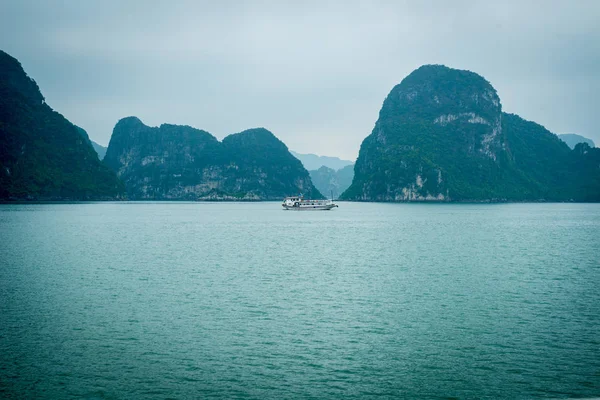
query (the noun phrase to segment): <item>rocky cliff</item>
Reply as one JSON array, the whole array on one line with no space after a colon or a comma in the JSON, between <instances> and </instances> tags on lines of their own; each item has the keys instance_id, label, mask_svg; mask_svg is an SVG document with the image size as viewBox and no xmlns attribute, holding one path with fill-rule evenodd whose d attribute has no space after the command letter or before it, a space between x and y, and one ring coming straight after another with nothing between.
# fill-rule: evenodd
<instances>
[{"instance_id":1,"label":"rocky cliff","mask_svg":"<svg viewBox=\"0 0 600 400\"><path fill-rule=\"evenodd\" d=\"M74 125L47 105L35 81L28 77L18 61L4 52L0 51L0 200L83 200L119 198L124 189L114 173L100 162L87 137L83 137Z\"/></svg>"},{"instance_id":2,"label":"rocky cliff","mask_svg":"<svg viewBox=\"0 0 600 400\"><path fill-rule=\"evenodd\" d=\"M374 201L459 201L550 200L559 201L600 199L600 188L583 190L581 179L594 182L600 170L580 161L580 157L556 136L539 125L502 112L500 100L494 88L482 77L472 72L453 69L439 65L426 65L414 71L392 90L385 100L372 133L363 141L355 168L355 175L352 185L341 197L351 200Z\"/></svg>"},{"instance_id":3,"label":"rocky cliff","mask_svg":"<svg viewBox=\"0 0 600 400\"><path fill-rule=\"evenodd\" d=\"M115 126L104 161L125 183L128 197L132 199L203 200L279 200L286 196L301 193L308 197L321 198L320 194L313 186L308 173L299 161L290 154L286 146L269 131L263 128L253 129L228 136L221 142L207 132L187 126L163 124L159 127L147 127L136 116L121 119Z\"/></svg>"}]
</instances>

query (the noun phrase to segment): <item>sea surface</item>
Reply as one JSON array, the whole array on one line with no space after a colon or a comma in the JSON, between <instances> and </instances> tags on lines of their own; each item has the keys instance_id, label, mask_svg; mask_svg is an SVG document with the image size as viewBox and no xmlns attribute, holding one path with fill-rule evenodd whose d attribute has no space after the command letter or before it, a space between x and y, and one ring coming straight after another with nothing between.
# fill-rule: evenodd
<instances>
[{"instance_id":1,"label":"sea surface","mask_svg":"<svg viewBox=\"0 0 600 400\"><path fill-rule=\"evenodd\" d=\"M282 211L278 202L230 203L134 202L20 205L0 205L0 398L179 399L209 398L244 399L495 398L576 398L600 396L600 204L402 204L342 203L336 210L311 212Z\"/></svg>"}]
</instances>

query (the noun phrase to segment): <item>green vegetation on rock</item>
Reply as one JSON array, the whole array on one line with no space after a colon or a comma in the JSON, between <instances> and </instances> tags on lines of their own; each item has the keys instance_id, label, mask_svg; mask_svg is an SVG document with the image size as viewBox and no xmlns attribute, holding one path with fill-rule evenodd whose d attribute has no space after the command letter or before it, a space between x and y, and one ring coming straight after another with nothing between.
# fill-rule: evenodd
<instances>
[{"instance_id":1,"label":"green vegetation on rock","mask_svg":"<svg viewBox=\"0 0 600 400\"><path fill-rule=\"evenodd\" d=\"M385 100L372 133L363 141L355 168L355 175L352 185L341 197L350 200L373 201L523 201L527 200L556 201L600 201L600 186L595 186L600 174L599 164L593 164L600 149L585 148L578 153L540 125L524 120L517 116L503 113L496 91L484 78L472 72L453 69L438 65L426 65L414 71L392 90Z\"/></svg>"},{"instance_id":2,"label":"green vegetation on rock","mask_svg":"<svg viewBox=\"0 0 600 400\"><path fill-rule=\"evenodd\" d=\"M100 161L101 160L103 159L106 153L106 147L102 146L95 142L90 139L88 134L87 133L84 129L77 126L76 127L77 129L80 134L90 143L97 155Z\"/></svg>"},{"instance_id":3,"label":"green vegetation on rock","mask_svg":"<svg viewBox=\"0 0 600 400\"><path fill-rule=\"evenodd\" d=\"M35 81L27 76L19 62L5 52L0 51L0 200L75 200L116 199L123 193L124 187L113 172L100 162L86 135L82 136L77 127L47 105Z\"/></svg>"},{"instance_id":4,"label":"green vegetation on rock","mask_svg":"<svg viewBox=\"0 0 600 400\"><path fill-rule=\"evenodd\" d=\"M124 181L129 199L207 200L278 200L289 195L303 194L307 197L323 198L312 184L309 175L300 162L290 154L286 146L270 132L263 128L252 129L228 136L221 143L209 133L192 127L164 124L159 127L147 127L136 116L121 119L115 126L104 161Z\"/></svg>"}]
</instances>

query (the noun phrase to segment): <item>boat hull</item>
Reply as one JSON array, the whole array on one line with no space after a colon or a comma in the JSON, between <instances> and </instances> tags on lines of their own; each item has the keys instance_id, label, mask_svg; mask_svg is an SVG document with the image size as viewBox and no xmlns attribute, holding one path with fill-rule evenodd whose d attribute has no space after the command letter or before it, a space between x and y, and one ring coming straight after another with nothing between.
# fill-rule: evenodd
<instances>
[{"instance_id":1,"label":"boat hull","mask_svg":"<svg viewBox=\"0 0 600 400\"><path fill-rule=\"evenodd\" d=\"M284 198L282 206L285 210L308 211L326 210L330 210L338 206L331 200L317 200L305 199L301 196L293 196Z\"/></svg>"},{"instance_id":2,"label":"boat hull","mask_svg":"<svg viewBox=\"0 0 600 400\"><path fill-rule=\"evenodd\" d=\"M285 210L306 211L307 211L330 210L338 206L334 204L329 204L325 205L303 205L296 207L292 206L282 205Z\"/></svg>"}]
</instances>

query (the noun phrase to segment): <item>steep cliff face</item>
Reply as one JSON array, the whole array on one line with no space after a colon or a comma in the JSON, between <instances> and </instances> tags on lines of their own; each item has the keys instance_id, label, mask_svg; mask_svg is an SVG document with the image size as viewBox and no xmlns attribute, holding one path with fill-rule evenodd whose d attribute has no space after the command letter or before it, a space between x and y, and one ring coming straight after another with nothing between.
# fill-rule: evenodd
<instances>
[{"instance_id":1,"label":"steep cliff face","mask_svg":"<svg viewBox=\"0 0 600 400\"><path fill-rule=\"evenodd\" d=\"M452 69L437 65L422 66L412 73L393 89L385 100L372 134L363 142L355 168L355 180L344 196L348 199L386 201L436 200L440 201L465 198L495 197L489 179L498 180L499 167L505 146L505 136L502 130L502 117L500 101L493 87L483 78L471 72Z\"/></svg>"},{"instance_id":2,"label":"steep cliff face","mask_svg":"<svg viewBox=\"0 0 600 400\"><path fill-rule=\"evenodd\" d=\"M124 188L112 171L100 162L87 137L82 136L76 127L60 114L52 110L45 102L36 83L26 75L18 61L0 50L0 199L25 200L73 200L116 199L123 193Z\"/></svg>"},{"instance_id":3,"label":"steep cliff face","mask_svg":"<svg viewBox=\"0 0 600 400\"><path fill-rule=\"evenodd\" d=\"M190 127L164 124L159 127L148 127L135 117L128 117L119 121L114 129L104 162L114 170L125 184L129 198L135 199L206 200L278 200L287 195L303 193L307 196L320 196L313 186L307 172L298 160L289 153L286 146L266 129L253 129L229 136L221 142L207 132Z\"/></svg>"},{"instance_id":4,"label":"steep cliff face","mask_svg":"<svg viewBox=\"0 0 600 400\"><path fill-rule=\"evenodd\" d=\"M569 178L574 156L563 142L540 126L502 112L500 101L494 88L482 77L472 72L453 69L438 65L428 65L415 70L390 92L383 105L372 133L363 141L355 168L355 177L352 185L341 197L352 200L375 201L486 201L509 200L576 200L581 198ZM586 174L597 173L590 169Z\"/></svg>"}]
</instances>

